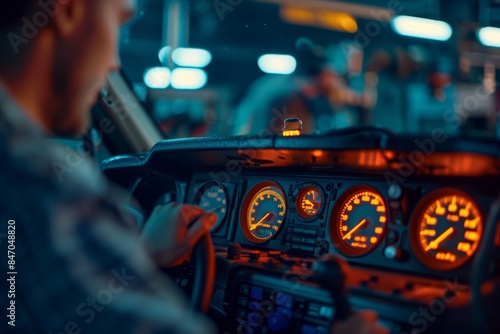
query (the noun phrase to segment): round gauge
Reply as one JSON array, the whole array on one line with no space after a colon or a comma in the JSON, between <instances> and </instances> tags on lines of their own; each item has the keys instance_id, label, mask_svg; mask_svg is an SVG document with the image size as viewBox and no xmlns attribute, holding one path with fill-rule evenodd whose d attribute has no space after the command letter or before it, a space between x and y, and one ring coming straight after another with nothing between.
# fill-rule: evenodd
<instances>
[{"instance_id":1,"label":"round gauge","mask_svg":"<svg viewBox=\"0 0 500 334\"><path fill-rule=\"evenodd\" d=\"M258 184L252 188L246 196L243 205L240 218L242 230L247 239L253 242L260 243L267 241L277 234L284 221L286 213L286 205L284 191L275 183L270 181L266 181Z\"/></svg>"},{"instance_id":2,"label":"round gauge","mask_svg":"<svg viewBox=\"0 0 500 334\"><path fill-rule=\"evenodd\" d=\"M332 239L334 240L336 248L342 253L348 256L359 256L367 254L378 245L386 229L387 216L385 203L382 198L374 189L367 187L356 187L343 194L337 202L331 225Z\"/></svg>"},{"instance_id":3,"label":"round gauge","mask_svg":"<svg viewBox=\"0 0 500 334\"><path fill-rule=\"evenodd\" d=\"M313 186L307 186L299 191L296 201L296 209L299 215L303 218L311 218L316 216L319 212L322 206L322 198L321 191L317 188Z\"/></svg>"},{"instance_id":4,"label":"round gauge","mask_svg":"<svg viewBox=\"0 0 500 334\"><path fill-rule=\"evenodd\" d=\"M482 218L477 204L466 194L456 189L444 188L433 192L426 196L417 206L411 222L411 240L414 253L421 262L431 269L443 271L452 270L461 266L471 258L479 246L482 233Z\"/></svg>"},{"instance_id":5,"label":"round gauge","mask_svg":"<svg viewBox=\"0 0 500 334\"><path fill-rule=\"evenodd\" d=\"M216 182L208 182L201 187L197 192L194 197L193 204L198 206L207 212L211 212L216 213L218 217L217 221L212 228L212 231L218 228L218 227L224 219L226 215L228 208L228 202L226 192L220 184Z\"/></svg>"}]
</instances>

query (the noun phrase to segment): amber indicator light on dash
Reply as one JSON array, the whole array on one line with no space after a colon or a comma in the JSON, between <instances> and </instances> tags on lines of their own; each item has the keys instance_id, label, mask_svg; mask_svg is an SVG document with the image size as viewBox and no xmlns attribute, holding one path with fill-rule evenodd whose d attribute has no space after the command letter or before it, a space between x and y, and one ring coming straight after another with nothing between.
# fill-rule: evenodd
<instances>
[{"instance_id":1,"label":"amber indicator light on dash","mask_svg":"<svg viewBox=\"0 0 500 334\"><path fill-rule=\"evenodd\" d=\"M298 118L288 118L284 120L282 131L282 134L284 137L299 136L301 135L302 125L302 121Z\"/></svg>"},{"instance_id":2,"label":"amber indicator light on dash","mask_svg":"<svg viewBox=\"0 0 500 334\"><path fill-rule=\"evenodd\" d=\"M381 240L386 228L387 217L386 212L386 206L382 198L374 189L366 187L359 187L349 190L343 194L337 203L331 224L332 237L339 251L348 256L359 256L367 254L377 246Z\"/></svg>"},{"instance_id":3,"label":"amber indicator light on dash","mask_svg":"<svg viewBox=\"0 0 500 334\"><path fill-rule=\"evenodd\" d=\"M482 230L482 218L477 204L465 194L460 191L452 189L443 189L429 194L418 204L411 225L412 244L415 254L424 265L436 270L452 270L461 266L471 258L477 249L481 240Z\"/></svg>"}]
</instances>

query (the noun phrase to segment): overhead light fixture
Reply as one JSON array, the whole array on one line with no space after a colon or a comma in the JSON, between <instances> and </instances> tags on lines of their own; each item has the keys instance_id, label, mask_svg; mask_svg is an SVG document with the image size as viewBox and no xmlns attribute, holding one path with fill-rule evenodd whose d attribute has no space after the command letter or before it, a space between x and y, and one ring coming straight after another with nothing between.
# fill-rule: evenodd
<instances>
[{"instance_id":1,"label":"overhead light fixture","mask_svg":"<svg viewBox=\"0 0 500 334\"><path fill-rule=\"evenodd\" d=\"M149 88L154 89L163 89L167 88L170 84L171 72L168 68L164 67L155 67L147 70L144 75L144 82Z\"/></svg>"},{"instance_id":2,"label":"overhead light fixture","mask_svg":"<svg viewBox=\"0 0 500 334\"><path fill-rule=\"evenodd\" d=\"M500 47L500 28L494 27L488 26L490 27L484 27L478 30L477 35L479 40L483 45L491 47Z\"/></svg>"},{"instance_id":3,"label":"overhead light fixture","mask_svg":"<svg viewBox=\"0 0 500 334\"><path fill-rule=\"evenodd\" d=\"M207 75L205 71L201 69L187 68L177 68L172 71L172 76L171 83L173 88L178 89L186 89L193 90L203 88L206 84L208 80Z\"/></svg>"},{"instance_id":4,"label":"overhead light fixture","mask_svg":"<svg viewBox=\"0 0 500 334\"><path fill-rule=\"evenodd\" d=\"M158 57L161 63L163 64L167 64L169 55L171 51L171 47L167 46L164 46L166 47L161 48L158 54Z\"/></svg>"},{"instance_id":5,"label":"overhead light fixture","mask_svg":"<svg viewBox=\"0 0 500 334\"><path fill-rule=\"evenodd\" d=\"M353 16L347 13L321 9L313 9L305 7L301 7L290 5L281 6L280 10L280 14L283 20L290 23L330 29L345 32L354 33L357 31L358 27L356 20Z\"/></svg>"},{"instance_id":6,"label":"overhead light fixture","mask_svg":"<svg viewBox=\"0 0 500 334\"><path fill-rule=\"evenodd\" d=\"M428 39L440 41L446 41L452 36L452 28L447 22L410 16L395 16L391 21L391 25L394 31L399 34L405 36Z\"/></svg>"},{"instance_id":7,"label":"overhead light fixture","mask_svg":"<svg viewBox=\"0 0 500 334\"><path fill-rule=\"evenodd\" d=\"M358 26L355 18L347 13L333 12L325 11L318 14L318 19L322 26L335 30L348 32L351 33L356 33L358 29Z\"/></svg>"},{"instance_id":8,"label":"overhead light fixture","mask_svg":"<svg viewBox=\"0 0 500 334\"><path fill-rule=\"evenodd\" d=\"M292 74L295 70L297 66L297 63L294 57L289 55L267 54L260 57L258 61L258 65L261 70L265 73L274 74L283 74L285 75Z\"/></svg>"},{"instance_id":9,"label":"overhead light fixture","mask_svg":"<svg viewBox=\"0 0 500 334\"><path fill-rule=\"evenodd\" d=\"M172 58L175 64L179 66L201 68L205 67L211 63L212 57L211 53L208 51L203 49L189 48L176 48L172 53Z\"/></svg>"}]
</instances>

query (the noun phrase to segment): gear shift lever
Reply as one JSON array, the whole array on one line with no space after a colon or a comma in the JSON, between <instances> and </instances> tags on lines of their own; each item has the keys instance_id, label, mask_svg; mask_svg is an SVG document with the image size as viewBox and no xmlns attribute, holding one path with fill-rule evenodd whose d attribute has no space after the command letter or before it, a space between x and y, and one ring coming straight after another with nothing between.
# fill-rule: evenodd
<instances>
[{"instance_id":1,"label":"gear shift lever","mask_svg":"<svg viewBox=\"0 0 500 334\"><path fill-rule=\"evenodd\" d=\"M332 255L325 255L318 261L313 264L312 268L315 274L313 278L314 282L318 283L320 287L330 292L333 299L336 311L335 316L335 320L343 320L349 317L353 313L347 296L347 292L344 284L345 278L341 264L342 260Z\"/></svg>"}]
</instances>

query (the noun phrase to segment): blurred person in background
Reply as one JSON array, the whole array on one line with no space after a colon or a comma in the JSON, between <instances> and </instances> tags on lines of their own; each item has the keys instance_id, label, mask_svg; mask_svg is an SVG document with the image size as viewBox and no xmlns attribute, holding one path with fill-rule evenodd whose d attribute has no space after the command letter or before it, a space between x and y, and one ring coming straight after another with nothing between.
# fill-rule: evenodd
<instances>
[{"instance_id":1,"label":"blurred person in background","mask_svg":"<svg viewBox=\"0 0 500 334\"><path fill-rule=\"evenodd\" d=\"M309 134L369 123L369 112L376 100L375 92L377 83L376 78L371 73L365 77L365 91L360 94L350 89L344 77L337 74L330 64L324 49L305 38L300 38L296 44L297 71L290 76L278 75L266 75L253 83L244 99L237 109L235 121L235 134L280 133L284 118L299 117L303 123L302 133Z\"/></svg>"}]
</instances>

